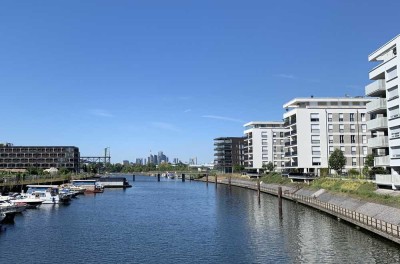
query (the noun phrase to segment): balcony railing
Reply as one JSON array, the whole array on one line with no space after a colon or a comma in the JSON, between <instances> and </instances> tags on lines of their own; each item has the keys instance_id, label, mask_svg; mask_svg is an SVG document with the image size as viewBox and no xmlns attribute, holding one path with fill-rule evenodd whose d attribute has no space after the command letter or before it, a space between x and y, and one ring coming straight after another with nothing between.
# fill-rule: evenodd
<instances>
[{"instance_id":1,"label":"balcony railing","mask_svg":"<svg viewBox=\"0 0 400 264\"><path fill-rule=\"evenodd\" d=\"M377 80L371 83L365 87L365 95L373 97L378 96L385 93L385 80L383 79L379 80Z\"/></svg>"},{"instance_id":2,"label":"balcony railing","mask_svg":"<svg viewBox=\"0 0 400 264\"><path fill-rule=\"evenodd\" d=\"M383 156L377 157L374 158L374 165L377 167L385 167L390 166L390 159L388 155L387 156Z\"/></svg>"},{"instance_id":3,"label":"balcony railing","mask_svg":"<svg viewBox=\"0 0 400 264\"><path fill-rule=\"evenodd\" d=\"M387 129L388 125L387 122L387 118L385 117L378 117L378 118L371 120L367 121L367 126L368 130L373 131L379 130L383 130Z\"/></svg>"},{"instance_id":4,"label":"balcony railing","mask_svg":"<svg viewBox=\"0 0 400 264\"><path fill-rule=\"evenodd\" d=\"M371 102L367 103L366 106L367 112L371 114L372 113L374 113L385 112L386 110L387 105L386 100L385 98L381 98L377 99L372 99Z\"/></svg>"},{"instance_id":5,"label":"balcony railing","mask_svg":"<svg viewBox=\"0 0 400 264\"><path fill-rule=\"evenodd\" d=\"M386 136L381 136L377 137L368 139L368 147L371 148L384 148L389 146L388 141L388 137Z\"/></svg>"}]
</instances>

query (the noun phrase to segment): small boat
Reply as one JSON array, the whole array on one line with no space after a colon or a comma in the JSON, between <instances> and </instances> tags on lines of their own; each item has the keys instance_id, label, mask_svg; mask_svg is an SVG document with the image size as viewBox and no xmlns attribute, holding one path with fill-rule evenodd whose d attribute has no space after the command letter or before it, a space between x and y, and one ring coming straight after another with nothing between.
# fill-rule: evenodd
<instances>
[{"instance_id":1,"label":"small boat","mask_svg":"<svg viewBox=\"0 0 400 264\"><path fill-rule=\"evenodd\" d=\"M16 213L21 213L26 209L27 205L24 203L16 203L14 204L12 203L8 200L1 200L0 203L0 208L3 209L10 210Z\"/></svg>"},{"instance_id":2,"label":"small boat","mask_svg":"<svg viewBox=\"0 0 400 264\"><path fill-rule=\"evenodd\" d=\"M60 201L59 191L59 187L56 185L27 185L28 189L25 195L26 195L27 198L35 198L43 200L43 204L58 204L63 201L62 200Z\"/></svg>"},{"instance_id":3,"label":"small boat","mask_svg":"<svg viewBox=\"0 0 400 264\"><path fill-rule=\"evenodd\" d=\"M99 179L95 179L93 180L72 180L71 184L74 186L85 188L85 193L100 193L104 192L104 186L97 180Z\"/></svg>"},{"instance_id":4,"label":"small boat","mask_svg":"<svg viewBox=\"0 0 400 264\"><path fill-rule=\"evenodd\" d=\"M167 178L171 179L175 179L175 174L173 173L167 173Z\"/></svg>"},{"instance_id":5,"label":"small boat","mask_svg":"<svg viewBox=\"0 0 400 264\"><path fill-rule=\"evenodd\" d=\"M29 209L34 209L39 207L43 202L43 200L38 198L30 198L25 195L26 194L20 194L16 193L9 196L9 201L13 204L26 204L26 208Z\"/></svg>"}]
</instances>

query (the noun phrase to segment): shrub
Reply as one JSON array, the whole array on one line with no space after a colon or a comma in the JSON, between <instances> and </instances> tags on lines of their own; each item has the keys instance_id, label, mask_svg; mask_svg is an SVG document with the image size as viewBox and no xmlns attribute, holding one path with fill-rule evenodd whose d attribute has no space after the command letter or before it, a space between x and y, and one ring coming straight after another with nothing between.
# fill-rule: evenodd
<instances>
[{"instance_id":1,"label":"shrub","mask_svg":"<svg viewBox=\"0 0 400 264\"><path fill-rule=\"evenodd\" d=\"M328 176L329 170L328 168L321 168L320 171L320 175L321 177L325 177Z\"/></svg>"}]
</instances>

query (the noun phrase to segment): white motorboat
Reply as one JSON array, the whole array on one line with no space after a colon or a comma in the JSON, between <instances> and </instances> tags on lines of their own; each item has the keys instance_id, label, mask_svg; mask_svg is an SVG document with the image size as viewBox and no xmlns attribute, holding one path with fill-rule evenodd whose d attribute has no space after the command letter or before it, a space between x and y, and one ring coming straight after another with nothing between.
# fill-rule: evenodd
<instances>
[{"instance_id":1,"label":"white motorboat","mask_svg":"<svg viewBox=\"0 0 400 264\"><path fill-rule=\"evenodd\" d=\"M4 210L2 210L3 212L7 211L7 213L20 213L26 209L26 204L21 204L23 203L18 204L14 204L12 203L8 200L0 200L0 208Z\"/></svg>"},{"instance_id":2,"label":"white motorboat","mask_svg":"<svg viewBox=\"0 0 400 264\"><path fill-rule=\"evenodd\" d=\"M28 189L26 193L26 197L28 198L32 198L41 199L43 202L43 204L58 204L62 202L62 200L60 201L59 191L59 187L56 185L27 185Z\"/></svg>"},{"instance_id":3,"label":"white motorboat","mask_svg":"<svg viewBox=\"0 0 400 264\"><path fill-rule=\"evenodd\" d=\"M19 194L17 193L10 196L9 195L10 203L11 203L15 205L22 204L26 204L27 207L25 208L31 209L38 208L43 202L43 200L39 198L31 198L29 197L25 194Z\"/></svg>"}]
</instances>

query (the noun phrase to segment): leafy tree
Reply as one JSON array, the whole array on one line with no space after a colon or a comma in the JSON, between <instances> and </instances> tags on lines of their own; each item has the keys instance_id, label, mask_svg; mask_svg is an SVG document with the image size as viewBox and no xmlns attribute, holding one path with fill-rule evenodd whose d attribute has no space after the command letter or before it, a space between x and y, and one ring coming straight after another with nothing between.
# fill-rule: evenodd
<instances>
[{"instance_id":1,"label":"leafy tree","mask_svg":"<svg viewBox=\"0 0 400 264\"><path fill-rule=\"evenodd\" d=\"M365 166L368 166L370 168L374 167L374 156L372 154L368 154L365 159Z\"/></svg>"},{"instance_id":2,"label":"leafy tree","mask_svg":"<svg viewBox=\"0 0 400 264\"><path fill-rule=\"evenodd\" d=\"M269 172L274 172L276 166L271 162L266 163L268 164L263 164L263 168L264 168Z\"/></svg>"},{"instance_id":3,"label":"leafy tree","mask_svg":"<svg viewBox=\"0 0 400 264\"><path fill-rule=\"evenodd\" d=\"M59 174L64 175L68 174L70 172L67 168L61 167L63 168L59 168L58 172Z\"/></svg>"},{"instance_id":4,"label":"leafy tree","mask_svg":"<svg viewBox=\"0 0 400 264\"><path fill-rule=\"evenodd\" d=\"M340 174L342 174L341 173L343 169L346 164L346 158L343 153L340 149L335 149L329 158L329 166L333 169Z\"/></svg>"},{"instance_id":5,"label":"leafy tree","mask_svg":"<svg viewBox=\"0 0 400 264\"><path fill-rule=\"evenodd\" d=\"M242 172L244 170L244 166L239 164L235 164L233 167L233 171L236 172Z\"/></svg>"}]
</instances>

